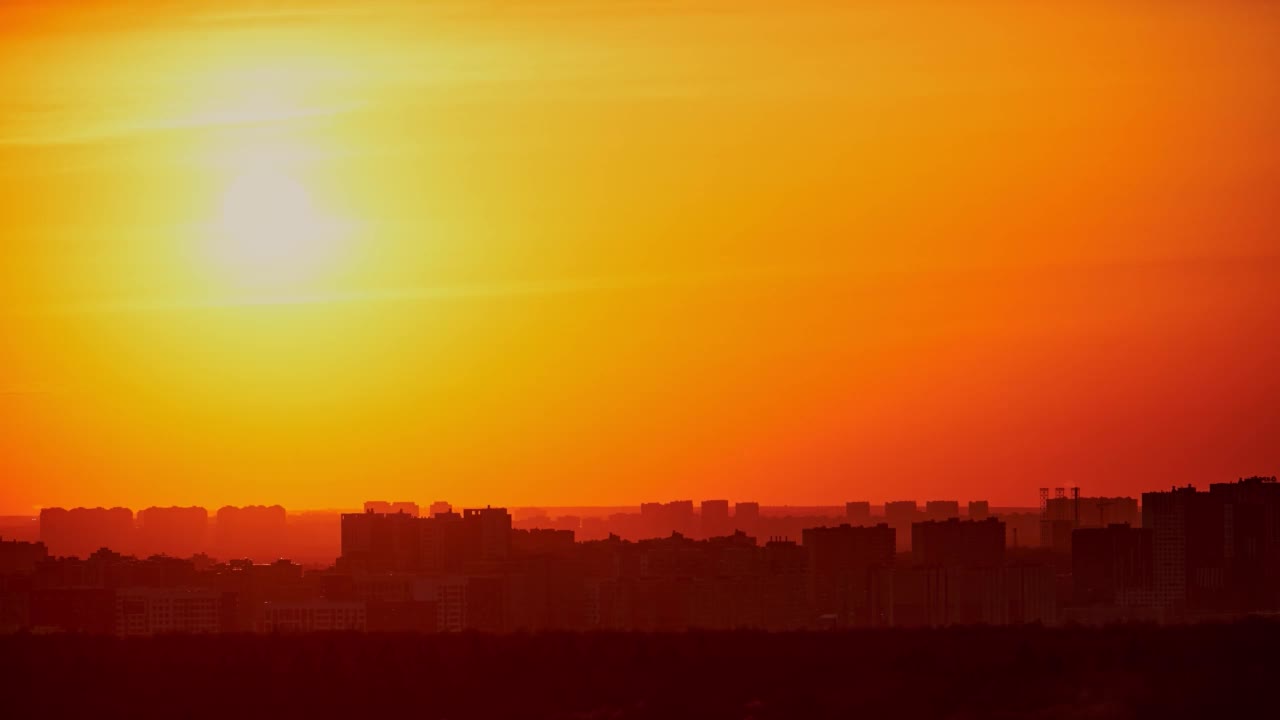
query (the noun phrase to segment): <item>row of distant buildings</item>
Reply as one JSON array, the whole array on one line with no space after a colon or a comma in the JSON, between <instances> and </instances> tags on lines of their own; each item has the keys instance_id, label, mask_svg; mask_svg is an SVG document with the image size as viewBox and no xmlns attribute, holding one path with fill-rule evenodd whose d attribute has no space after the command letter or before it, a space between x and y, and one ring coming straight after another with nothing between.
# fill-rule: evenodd
<instances>
[{"instance_id":1,"label":"row of distant buildings","mask_svg":"<svg viewBox=\"0 0 1280 720\"><path fill-rule=\"evenodd\" d=\"M1038 511L1033 508L992 508L987 500L931 500L921 503L914 500L889 501L877 506L868 501L848 501L843 508L772 508L765 513L757 502L731 502L721 499L702 500L696 507L692 500L642 503L638 512L622 512L593 516L565 515L555 517L542 513L516 518L515 527L526 529L551 529L572 530L582 540L603 539L611 535L634 540L666 536L673 532L696 538L720 537L738 531L762 538L799 538L804 529L833 522L861 525L885 523L895 530L899 550L911 548L911 526L917 522L956 519L981 520L994 517L1005 523L1007 544L1012 548L1051 547L1064 552L1069 549L1071 531L1079 527L1103 527L1117 523L1140 524L1137 499L1129 498L1080 497L1077 491L1072 497L1046 498Z\"/></svg>"},{"instance_id":2,"label":"row of distant buildings","mask_svg":"<svg viewBox=\"0 0 1280 720\"><path fill-rule=\"evenodd\" d=\"M50 554L84 557L102 547L133 555L166 554L183 557L203 553L218 557L268 560L286 556L307 564L328 564L340 553L340 511L287 512L281 505L266 506L222 507L213 513L201 507L149 507L135 513L127 508L44 508L37 519L25 524L18 518L6 518L0 535L44 542ZM862 524L872 521L870 502L851 502L844 508L762 508L758 503L705 500L698 507L690 500L643 504L636 511L552 516L536 509L513 510L513 525L520 529L570 529L579 540L600 540L614 535L630 541L668 536L674 532L693 538L721 537L740 530L754 537L799 538L805 528L838 522ZM899 548L910 546L910 524L915 521L962 517L958 501L930 501L917 510L914 502L887 503L887 516L879 515L876 522L887 522L899 532ZM1037 518L1031 513L988 513L986 501L968 502L970 520L993 516L1005 521L1015 547L1032 541ZM428 507L409 502L370 501L365 509L384 514L429 515L452 512L448 502L438 501Z\"/></svg>"},{"instance_id":3,"label":"row of distant buildings","mask_svg":"<svg viewBox=\"0 0 1280 720\"><path fill-rule=\"evenodd\" d=\"M993 512L986 501L970 501L964 506L955 500L893 501L875 507L868 501L850 501L844 508L776 509L764 513L758 503L720 500L656 502L643 503L636 512L551 517L538 511L517 514L513 519L515 528L572 530L579 540L604 539L612 535L633 540L667 536L674 532L693 538L721 537L739 531L761 538L799 538L804 529L837 521L857 525L885 522L896 530L899 549L909 549L913 522L959 518L978 520L994 517L1005 522L1008 542L1012 548L1042 546L1067 551L1074 528L1123 523L1140 524L1136 498L1085 498L1077 497L1055 498L1042 505L1040 512L1007 510ZM265 559L287 556L309 563L328 562L339 553L339 512L287 513L282 506L225 506L212 513L201 507L149 507L135 513L127 508L45 508L38 518L38 537L53 554L84 556L102 547L136 555L165 554L184 556L205 553L221 557L249 557ZM438 500L427 509L411 502L370 501L365 508L378 513L413 515L451 512L450 504Z\"/></svg>"},{"instance_id":4,"label":"row of distant buildings","mask_svg":"<svg viewBox=\"0 0 1280 720\"><path fill-rule=\"evenodd\" d=\"M138 635L177 632L281 632L344 629L428 632L546 630L680 630L694 627L794 629L846 626L907 626L963 623L1053 622L1052 573L1038 569L1035 608L1009 607L1007 582L1026 582L1024 569L1006 567L1003 529L997 520L918 523L916 548L907 560L897 554L893 530L886 525L815 528L805 533L804 544L779 539L762 544L742 533L698 541L680 535L634 542L616 538L578 543L569 531L512 529L510 515L501 508L484 508L419 518L403 513L359 513L343 517L343 554L331 569L309 570L285 560L264 564L164 557L134 558L102 549L85 558L50 558L39 543L6 542L0 549L4 571L0 585L0 626Z\"/></svg>"},{"instance_id":5,"label":"row of distant buildings","mask_svg":"<svg viewBox=\"0 0 1280 720\"><path fill-rule=\"evenodd\" d=\"M704 504L695 522L710 523L699 540L679 532L633 542L615 535L582 542L571 529L519 528L505 509L486 507L455 512L442 502L423 514L414 503L374 503L340 518L340 555L332 566L305 568L293 562L216 561L206 555L135 557L103 549L83 557L54 556L43 543L0 541L0 628L42 628L143 635L170 632L286 632L342 629L427 632L549 630L678 630L690 628L806 629L1149 620L1170 622L1280 612L1280 486L1274 478L1252 477L1199 490L1190 487L1143 494L1142 500L1046 496L1038 519L1046 547L1014 547L1006 522L973 502L961 518L959 503L891 504L875 516L869 503L849 503L844 521L806 527L794 538L759 539L739 526L764 520L725 503ZM687 521L690 502L651 505L647 512L659 522Z\"/></svg>"},{"instance_id":6,"label":"row of distant buildings","mask_svg":"<svg viewBox=\"0 0 1280 720\"><path fill-rule=\"evenodd\" d=\"M135 513L128 508L44 508L32 526L37 532L11 525L0 527L0 533L43 541L51 554L85 556L102 547L137 555L165 554L183 556L205 553L220 557L249 557L265 559L287 556L309 563L330 562L339 552L339 511L288 512L279 505L268 506L222 507L213 513L201 507L149 507ZM899 548L910 548L910 524L925 520L998 518L1005 521L1012 547L1036 545L1038 516L1029 511L992 513L986 501L970 501L964 509L959 501L935 500L918 505L915 501L896 501L873 507L870 502L848 502L844 508L773 508L763 511L759 503L705 500L696 506L691 500L641 503L637 511L551 517L537 509L517 511L512 518L515 528L572 530L579 540L599 540L614 535L634 541L667 536L674 532L692 538L722 537L739 530L755 537L799 538L804 529L836 521L858 525L883 521L897 530ZM451 512L450 504L439 500L427 508L412 502L369 501L364 509L383 514L429 515Z\"/></svg>"},{"instance_id":7,"label":"row of distant buildings","mask_svg":"<svg viewBox=\"0 0 1280 720\"><path fill-rule=\"evenodd\" d=\"M257 547L284 547L288 533L287 514L281 505L268 506L222 507L212 517L204 507L149 507L135 514L129 508L44 508L39 515L40 540L55 553L69 555L86 555L102 547L142 554L165 553L177 556L187 556L212 550L229 557L252 554Z\"/></svg>"}]
</instances>

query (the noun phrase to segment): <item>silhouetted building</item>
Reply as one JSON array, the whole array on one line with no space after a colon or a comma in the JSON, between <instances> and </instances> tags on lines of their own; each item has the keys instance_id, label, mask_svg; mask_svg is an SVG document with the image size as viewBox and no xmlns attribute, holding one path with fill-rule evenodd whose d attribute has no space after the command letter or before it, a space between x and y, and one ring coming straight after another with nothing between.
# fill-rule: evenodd
<instances>
[{"instance_id":1,"label":"silhouetted building","mask_svg":"<svg viewBox=\"0 0 1280 720\"><path fill-rule=\"evenodd\" d=\"M763 547L762 616L763 627L778 630L788 630L810 627L814 619L809 598L811 591L808 581L809 573L808 549L790 541L773 540Z\"/></svg>"},{"instance_id":2,"label":"silhouetted building","mask_svg":"<svg viewBox=\"0 0 1280 720\"><path fill-rule=\"evenodd\" d=\"M1045 625L1053 625L1059 621L1059 615L1057 578L1053 567L1044 564L1028 563L1016 563L1004 567L1006 597L1008 611L1005 623L1013 625L1039 623Z\"/></svg>"},{"instance_id":3,"label":"silhouetted building","mask_svg":"<svg viewBox=\"0 0 1280 720\"><path fill-rule=\"evenodd\" d=\"M202 507L149 507L137 513L138 535L137 550L143 554L164 554L187 558L206 549L209 520L208 511Z\"/></svg>"},{"instance_id":4,"label":"silhouetted building","mask_svg":"<svg viewBox=\"0 0 1280 720\"><path fill-rule=\"evenodd\" d=\"M532 530L513 530L511 537L511 551L513 555L525 557L535 555L557 555L564 556L571 555L575 548L575 533L570 530L534 529Z\"/></svg>"},{"instance_id":5,"label":"silhouetted building","mask_svg":"<svg viewBox=\"0 0 1280 720\"><path fill-rule=\"evenodd\" d=\"M214 552L221 557L234 558L251 558L257 560L269 560L278 558L286 552L287 530L286 510L278 505L269 506L223 507L216 512Z\"/></svg>"},{"instance_id":6,"label":"silhouetted building","mask_svg":"<svg viewBox=\"0 0 1280 720\"><path fill-rule=\"evenodd\" d=\"M406 501L390 502L389 512L394 513L402 513L417 517L420 515L420 508L417 503Z\"/></svg>"},{"instance_id":7,"label":"silhouetted building","mask_svg":"<svg viewBox=\"0 0 1280 720\"><path fill-rule=\"evenodd\" d=\"M1166 609L1174 616L1194 610L1204 610L1207 599L1221 591L1224 581L1222 512L1214 504L1208 493L1199 493L1192 485L1163 492L1143 493L1143 527L1151 530L1153 547L1154 600L1157 606Z\"/></svg>"},{"instance_id":8,"label":"silhouetted building","mask_svg":"<svg viewBox=\"0 0 1280 720\"><path fill-rule=\"evenodd\" d=\"M364 513L343 515L341 521L341 545L342 559L348 569L372 572L405 571L422 569L422 543L419 518L405 513L380 513L370 510Z\"/></svg>"},{"instance_id":9,"label":"silhouetted building","mask_svg":"<svg viewBox=\"0 0 1280 720\"><path fill-rule=\"evenodd\" d=\"M414 586L414 600L433 603L436 609L436 628L438 632L461 632L468 629L467 618L467 590L469 583L468 577L456 575L423 577L416 580Z\"/></svg>"},{"instance_id":10,"label":"silhouetted building","mask_svg":"<svg viewBox=\"0 0 1280 720\"><path fill-rule=\"evenodd\" d=\"M1176 617L1185 612L1199 616L1280 610L1280 508L1280 487L1272 477L1250 477L1231 483L1212 484L1208 492L1198 492L1194 487L1174 488L1167 492L1143 493L1143 526L1152 531L1156 604Z\"/></svg>"},{"instance_id":11,"label":"silhouetted building","mask_svg":"<svg viewBox=\"0 0 1280 720\"><path fill-rule=\"evenodd\" d=\"M111 634L115 632L116 609L115 604L115 590L104 587L37 587L31 589L29 614L31 627L38 629L50 629L99 635Z\"/></svg>"},{"instance_id":12,"label":"silhouetted building","mask_svg":"<svg viewBox=\"0 0 1280 720\"><path fill-rule=\"evenodd\" d=\"M287 514L287 540L285 556L307 564L329 563L340 554L341 528L341 513L332 511L306 511Z\"/></svg>"},{"instance_id":13,"label":"silhouetted building","mask_svg":"<svg viewBox=\"0 0 1280 720\"><path fill-rule=\"evenodd\" d=\"M896 567L877 571L873 578L875 600L888 625L899 627L930 627L979 624L998 625L1033 623L1053 624L1057 619L1055 578L1052 567L1043 565L969 566L915 565L910 567Z\"/></svg>"},{"instance_id":14,"label":"silhouetted building","mask_svg":"<svg viewBox=\"0 0 1280 720\"><path fill-rule=\"evenodd\" d=\"M370 512L378 514L394 514L401 513L409 515L413 517L418 517L420 513L420 509L417 503L404 501L398 502L376 501L365 501L364 506L365 512Z\"/></svg>"},{"instance_id":15,"label":"silhouetted building","mask_svg":"<svg viewBox=\"0 0 1280 720\"><path fill-rule=\"evenodd\" d=\"M1217 604L1236 612L1280 610L1280 486L1275 477L1250 477L1231 483L1210 484L1209 494L1222 511L1225 597Z\"/></svg>"},{"instance_id":16,"label":"silhouetted building","mask_svg":"<svg viewBox=\"0 0 1280 720\"><path fill-rule=\"evenodd\" d=\"M1114 524L1126 524L1137 528L1142 524L1137 499L1125 497L1063 497L1046 498L1041 529L1041 546L1063 553L1071 552L1072 532L1078 528L1104 528Z\"/></svg>"},{"instance_id":17,"label":"silhouetted building","mask_svg":"<svg viewBox=\"0 0 1280 720\"><path fill-rule=\"evenodd\" d=\"M342 631L362 631L368 628L367 604L360 602L341 602L321 600L311 600L302 602L267 602L264 607L260 631L270 633L300 633Z\"/></svg>"},{"instance_id":18,"label":"silhouetted building","mask_svg":"<svg viewBox=\"0 0 1280 720\"><path fill-rule=\"evenodd\" d=\"M1113 524L1128 524L1135 528L1140 526L1141 516L1137 499L1130 497L1082 497L1075 501L1068 497L1064 500L1052 499L1047 503L1052 508L1063 503L1069 504L1060 511L1050 510L1064 516L1069 512L1078 519L1078 527L1087 528L1107 527ZM1066 508L1078 503L1079 508Z\"/></svg>"},{"instance_id":19,"label":"silhouetted building","mask_svg":"<svg viewBox=\"0 0 1280 720\"><path fill-rule=\"evenodd\" d=\"M135 530L132 510L117 507L109 509L99 508L76 508L69 510L58 508L44 508L40 514L40 537L52 555L61 556L86 556L98 549L106 547L118 552L128 552L132 550Z\"/></svg>"},{"instance_id":20,"label":"silhouetted building","mask_svg":"<svg viewBox=\"0 0 1280 720\"><path fill-rule=\"evenodd\" d=\"M566 530L577 534L582 528L584 518L574 515L566 515L553 518L544 513L529 515L517 520L513 520L513 526L520 529L533 529Z\"/></svg>"},{"instance_id":21,"label":"silhouetted building","mask_svg":"<svg viewBox=\"0 0 1280 720\"><path fill-rule=\"evenodd\" d=\"M641 512L642 534L646 537L664 537L675 531L685 536L694 534L698 527L695 516L693 502L688 500L682 500L665 503L643 503L640 508Z\"/></svg>"},{"instance_id":22,"label":"silhouetted building","mask_svg":"<svg viewBox=\"0 0 1280 720\"><path fill-rule=\"evenodd\" d=\"M887 621L874 613L871 593L873 572L879 568L892 566L896 554L895 533L886 523L871 527L856 527L845 524L838 527L811 528L803 532L803 544L808 556L809 596L813 612L819 617L828 617L836 626L877 625Z\"/></svg>"},{"instance_id":23,"label":"silhouetted building","mask_svg":"<svg viewBox=\"0 0 1280 720\"><path fill-rule=\"evenodd\" d=\"M990 517L990 510L988 501L982 500L968 501L967 512L968 519L973 520L984 520Z\"/></svg>"},{"instance_id":24,"label":"silhouetted building","mask_svg":"<svg viewBox=\"0 0 1280 720\"><path fill-rule=\"evenodd\" d=\"M478 552L468 552L467 548L475 544L468 542L468 531L462 524L462 516L451 511L433 514L430 518L422 519L416 524L420 535L420 551L421 569L430 572L459 572L464 562L474 562L478 557Z\"/></svg>"},{"instance_id":25,"label":"silhouetted building","mask_svg":"<svg viewBox=\"0 0 1280 720\"><path fill-rule=\"evenodd\" d=\"M48 552L43 542L27 542L0 539L0 576L9 575L30 575L34 573L37 566L48 558Z\"/></svg>"},{"instance_id":26,"label":"silhouetted building","mask_svg":"<svg viewBox=\"0 0 1280 720\"><path fill-rule=\"evenodd\" d=\"M430 505L429 513L432 517L439 515L452 513L452 507L448 502L442 501L435 501Z\"/></svg>"},{"instance_id":27,"label":"silhouetted building","mask_svg":"<svg viewBox=\"0 0 1280 720\"><path fill-rule=\"evenodd\" d=\"M428 518L416 517L407 513L355 513L342 515L342 552L340 564L344 570L362 572L459 572L469 565L507 560L511 553L512 522L510 514L503 508L466 509L461 516L454 513L439 513Z\"/></svg>"},{"instance_id":28,"label":"silhouetted building","mask_svg":"<svg viewBox=\"0 0 1280 720\"><path fill-rule=\"evenodd\" d=\"M435 601L421 601L408 600L404 601L366 602L366 619L367 629L372 632L397 632L430 633L438 632L437 623L438 609Z\"/></svg>"},{"instance_id":29,"label":"silhouetted building","mask_svg":"<svg viewBox=\"0 0 1280 720\"><path fill-rule=\"evenodd\" d=\"M463 513L463 521L473 532L477 541L478 559L484 561L506 560L510 555L512 523L511 517L505 508L486 507L481 509L465 509Z\"/></svg>"},{"instance_id":30,"label":"silhouetted building","mask_svg":"<svg viewBox=\"0 0 1280 720\"><path fill-rule=\"evenodd\" d=\"M1007 512L989 515L1005 523L1006 527L1006 546L1013 548L1024 548L1036 547L1040 545L1041 532L1043 524L1042 519L1042 513L1026 511L1027 512Z\"/></svg>"},{"instance_id":31,"label":"silhouetted building","mask_svg":"<svg viewBox=\"0 0 1280 720\"><path fill-rule=\"evenodd\" d=\"M732 523L730 517L728 500L703 500L700 505L702 532L702 537L718 537L730 535L733 531Z\"/></svg>"},{"instance_id":32,"label":"silhouetted building","mask_svg":"<svg viewBox=\"0 0 1280 720\"><path fill-rule=\"evenodd\" d=\"M908 501L890 501L885 504L885 519L887 524L895 530L897 547L901 550L909 549L912 541L911 532L911 525L920 519L917 504L913 499Z\"/></svg>"},{"instance_id":33,"label":"silhouetted building","mask_svg":"<svg viewBox=\"0 0 1280 720\"><path fill-rule=\"evenodd\" d=\"M1003 523L993 518L981 521L962 521L954 518L946 521L928 521L912 524L912 560L917 565L931 567L995 567L1003 564L1005 553L1005 529Z\"/></svg>"},{"instance_id":34,"label":"silhouetted building","mask_svg":"<svg viewBox=\"0 0 1280 720\"><path fill-rule=\"evenodd\" d=\"M960 506L958 501L950 500L934 500L926 502L924 520L934 520L939 521L951 519L958 519L960 516Z\"/></svg>"},{"instance_id":35,"label":"silhouetted building","mask_svg":"<svg viewBox=\"0 0 1280 720\"><path fill-rule=\"evenodd\" d=\"M734 507L733 528L751 535L757 535L760 524L760 505L756 502L737 502Z\"/></svg>"},{"instance_id":36,"label":"silhouetted building","mask_svg":"<svg viewBox=\"0 0 1280 720\"><path fill-rule=\"evenodd\" d=\"M215 591L202 589L176 588L129 587L115 591L115 632L122 636L149 636L161 634L184 633L211 634L223 630L222 613L223 594Z\"/></svg>"},{"instance_id":37,"label":"silhouetted building","mask_svg":"<svg viewBox=\"0 0 1280 720\"><path fill-rule=\"evenodd\" d=\"M1154 586L1152 530L1148 528L1137 528L1124 524L1115 524L1104 528L1083 528L1075 530L1072 545L1073 602L1079 606L1099 606L1132 607L1151 605L1154 601Z\"/></svg>"},{"instance_id":38,"label":"silhouetted building","mask_svg":"<svg viewBox=\"0 0 1280 720\"><path fill-rule=\"evenodd\" d=\"M464 627L468 630L495 633L505 632L512 629L509 623L508 603L509 599L507 578L500 575L481 575L467 577Z\"/></svg>"},{"instance_id":39,"label":"silhouetted building","mask_svg":"<svg viewBox=\"0 0 1280 720\"><path fill-rule=\"evenodd\" d=\"M916 501L911 500L909 501L890 501L885 504L885 516L891 525L895 523L902 523L909 524L918 520L918 507Z\"/></svg>"},{"instance_id":40,"label":"silhouetted building","mask_svg":"<svg viewBox=\"0 0 1280 720\"><path fill-rule=\"evenodd\" d=\"M852 525L867 525L871 523L871 503L867 501L851 501L846 503L845 508L845 518L848 523Z\"/></svg>"}]
</instances>

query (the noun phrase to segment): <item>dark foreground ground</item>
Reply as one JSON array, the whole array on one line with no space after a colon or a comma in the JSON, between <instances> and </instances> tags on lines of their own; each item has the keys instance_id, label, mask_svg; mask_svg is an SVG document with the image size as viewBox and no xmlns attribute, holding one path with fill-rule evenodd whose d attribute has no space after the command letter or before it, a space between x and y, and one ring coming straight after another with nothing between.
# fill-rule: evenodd
<instances>
[{"instance_id":1,"label":"dark foreground ground","mask_svg":"<svg viewBox=\"0 0 1280 720\"><path fill-rule=\"evenodd\" d=\"M166 637L138 640L68 635L0 637L0 718L204 717L491 718L1172 718L1280 718L1280 624L1252 622L1232 625L1169 627L1128 626L1103 629L968 629L770 634L757 633L478 635L427 636L359 635Z\"/></svg>"}]
</instances>

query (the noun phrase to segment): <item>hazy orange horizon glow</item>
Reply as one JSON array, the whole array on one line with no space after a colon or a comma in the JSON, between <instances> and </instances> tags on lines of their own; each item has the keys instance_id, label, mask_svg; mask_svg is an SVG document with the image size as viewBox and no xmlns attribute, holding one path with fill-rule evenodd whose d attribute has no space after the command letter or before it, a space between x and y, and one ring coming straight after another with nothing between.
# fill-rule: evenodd
<instances>
[{"instance_id":1,"label":"hazy orange horizon glow","mask_svg":"<svg viewBox=\"0 0 1280 720\"><path fill-rule=\"evenodd\" d=\"M369 498L517 505L578 505L721 497L785 504L942 497L1031 505L1038 486L1082 486L1087 494L1120 494L1280 471L1280 5L1249 2L728 2L254 2L42 2L18 0L0 9L0 514L51 506L281 503L290 509L352 507Z\"/></svg>"}]
</instances>

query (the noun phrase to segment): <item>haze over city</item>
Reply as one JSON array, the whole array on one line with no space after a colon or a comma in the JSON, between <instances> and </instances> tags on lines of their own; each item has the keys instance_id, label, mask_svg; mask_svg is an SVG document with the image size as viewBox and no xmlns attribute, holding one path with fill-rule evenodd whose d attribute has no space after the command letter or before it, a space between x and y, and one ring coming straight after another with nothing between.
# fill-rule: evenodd
<instances>
[{"instance_id":1,"label":"haze over city","mask_svg":"<svg viewBox=\"0 0 1280 720\"><path fill-rule=\"evenodd\" d=\"M1248 0L864 0L180 0L0 1L0 718L545 718L557 720L768 720L790 718L1247 718L1275 716L1280 610L1280 3Z\"/></svg>"}]
</instances>

